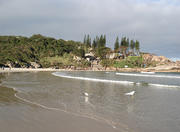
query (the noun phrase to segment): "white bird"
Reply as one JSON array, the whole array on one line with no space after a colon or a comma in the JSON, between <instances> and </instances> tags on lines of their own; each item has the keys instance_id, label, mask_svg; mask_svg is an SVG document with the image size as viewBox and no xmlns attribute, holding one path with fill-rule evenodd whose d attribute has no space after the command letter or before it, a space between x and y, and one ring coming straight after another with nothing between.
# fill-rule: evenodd
<instances>
[{"instance_id":1,"label":"white bird","mask_svg":"<svg viewBox=\"0 0 180 132\"><path fill-rule=\"evenodd\" d=\"M135 91L132 91L128 93L125 93L125 95L132 96L135 94Z\"/></svg>"},{"instance_id":2,"label":"white bird","mask_svg":"<svg viewBox=\"0 0 180 132\"><path fill-rule=\"evenodd\" d=\"M88 97L89 95L89 94L85 92L84 95Z\"/></svg>"}]
</instances>

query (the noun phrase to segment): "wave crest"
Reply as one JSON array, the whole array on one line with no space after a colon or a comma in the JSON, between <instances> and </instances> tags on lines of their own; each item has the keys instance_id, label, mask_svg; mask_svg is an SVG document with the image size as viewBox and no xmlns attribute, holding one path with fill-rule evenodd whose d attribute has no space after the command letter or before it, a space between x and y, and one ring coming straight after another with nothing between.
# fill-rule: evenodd
<instances>
[{"instance_id":1,"label":"wave crest","mask_svg":"<svg viewBox=\"0 0 180 132\"><path fill-rule=\"evenodd\" d=\"M79 75L79 77L64 75L57 72L53 73L51 73L55 76L67 78L74 79L82 80L91 81L99 82L110 83L128 84L134 84L134 82L126 81L112 80L100 79L94 78L80 77Z\"/></svg>"},{"instance_id":2,"label":"wave crest","mask_svg":"<svg viewBox=\"0 0 180 132\"><path fill-rule=\"evenodd\" d=\"M136 73L138 74L134 73L116 73L116 75L129 76L143 77L151 77L164 78L173 78L180 79L180 76L176 76L162 75L158 75L152 74L154 75L146 74L140 74Z\"/></svg>"}]
</instances>

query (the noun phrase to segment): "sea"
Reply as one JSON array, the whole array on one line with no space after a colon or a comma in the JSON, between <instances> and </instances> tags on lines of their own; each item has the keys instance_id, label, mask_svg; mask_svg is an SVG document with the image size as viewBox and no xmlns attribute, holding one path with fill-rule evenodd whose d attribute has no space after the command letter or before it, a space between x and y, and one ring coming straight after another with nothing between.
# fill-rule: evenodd
<instances>
[{"instance_id":1,"label":"sea","mask_svg":"<svg viewBox=\"0 0 180 132\"><path fill-rule=\"evenodd\" d=\"M62 71L64 72L33 72L11 73L3 74L2 82L0 88L0 130L3 132L24 132L22 131L31 132L46 132L75 131L81 132L99 131L108 132L112 131L127 132L180 132L180 73L174 73L132 72L130 73L126 72L86 71L72 71L68 72ZM134 91L134 94L129 95L132 91Z\"/></svg>"}]
</instances>

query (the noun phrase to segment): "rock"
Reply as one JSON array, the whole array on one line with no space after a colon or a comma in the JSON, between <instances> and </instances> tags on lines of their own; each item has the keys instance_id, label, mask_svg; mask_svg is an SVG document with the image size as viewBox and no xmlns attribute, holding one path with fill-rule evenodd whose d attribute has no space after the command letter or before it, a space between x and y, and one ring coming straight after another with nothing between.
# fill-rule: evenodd
<instances>
[{"instance_id":1,"label":"rock","mask_svg":"<svg viewBox=\"0 0 180 132\"><path fill-rule=\"evenodd\" d=\"M94 55L91 51L90 53L86 53L85 56L85 57L90 56L94 57Z\"/></svg>"},{"instance_id":2,"label":"rock","mask_svg":"<svg viewBox=\"0 0 180 132\"><path fill-rule=\"evenodd\" d=\"M112 54L107 54L106 57L108 59L114 59L118 56L117 55L116 53L110 53Z\"/></svg>"},{"instance_id":3,"label":"rock","mask_svg":"<svg viewBox=\"0 0 180 132\"><path fill-rule=\"evenodd\" d=\"M91 61L96 60L96 59L95 55L91 52L90 53L86 53L85 56L85 57L87 61Z\"/></svg>"},{"instance_id":4,"label":"rock","mask_svg":"<svg viewBox=\"0 0 180 132\"><path fill-rule=\"evenodd\" d=\"M77 61L81 61L83 59L81 57L75 56L72 58Z\"/></svg>"},{"instance_id":5,"label":"rock","mask_svg":"<svg viewBox=\"0 0 180 132\"><path fill-rule=\"evenodd\" d=\"M150 65L155 64L156 66L161 65L169 64L169 65L174 63L169 59L163 56L158 56L151 54L144 54L143 57L144 63L148 65Z\"/></svg>"},{"instance_id":6,"label":"rock","mask_svg":"<svg viewBox=\"0 0 180 132\"><path fill-rule=\"evenodd\" d=\"M8 62L4 65L7 66L10 68L14 67L12 66L14 65L10 62Z\"/></svg>"},{"instance_id":7,"label":"rock","mask_svg":"<svg viewBox=\"0 0 180 132\"><path fill-rule=\"evenodd\" d=\"M108 59L119 59L119 58L123 57L123 55L119 53L109 53L111 54L107 54L106 57Z\"/></svg>"},{"instance_id":8,"label":"rock","mask_svg":"<svg viewBox=\"0 0 180 132\"><path fill-rule=\"evenodd\" d=\"M40 68L41 67L38 63L34 62L30 62L30 67L33 68Z\"/></svg>"},{"instance_id":9,"label":"rock","mask_svg":"<svg viewBox=\"0 0 180 132\"><path fill-rule=\"evenodd\" d=\"M180 66L180 61L176 61L175 64L179 66Z\"/></svg>"}]
</instances>

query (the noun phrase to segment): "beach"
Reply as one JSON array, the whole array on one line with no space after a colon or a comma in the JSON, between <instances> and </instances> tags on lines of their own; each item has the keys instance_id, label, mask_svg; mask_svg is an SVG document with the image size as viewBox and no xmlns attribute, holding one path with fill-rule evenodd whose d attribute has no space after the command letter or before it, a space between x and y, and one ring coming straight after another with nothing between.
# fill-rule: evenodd
<instances>
[{"instance_id":1,"label":"beach","mask_svg":"<svg viewBox=\"0 0 180 132\"><path fill-rule=\"evenodd\" d=\"M113 132L120 131L118 130L113 128L112 124L102 120L86 115L82 115L67 111L63 108L57 108L49 107L40 103L35 102L30 99L27 99L20 95L18 95L22 93L21 92L16 86L12 86L10 82L5 83L3 81L1 85L0 83L0 117L1 115L0 123L1 131L8 132L18 132L22 131L30 132L34 131L35 132L47 132L51 131L56 132L62 131L75 132L85 132L98 131L109 132L109 131ZM33 76L36 75L36 71L54 71L54 69L40 69L36 70L18 69L11 69L11 70L10 74L14 75L12 76L15 77L18 71L21 75L22 72L23 76L27 71L29 72L33 71ZM16 80L18 84L19 83L23 82L23 78L19 79L21 80ZM33 81L28 79L26 83L31 83ZM7 69L2 72L10 72ZM12 75L7 75L10 76Z\"/></svg>"},{"instance_id":2,"label":"beach","mask_svg":"<svg viewBox=\"0 0 180 132\"><path fill-rule=\"evenodd\" d=\"M125 132L123 131L132 132L149 132L156 131L160 132L169 131L174 132L179 131L179 112L180 108L177 101L180 96L178 91L180 86L179 80L180 76L179 73L156 73L149 75L150 74L132 72L130 73L117 72L97 71L49 71L45 72L15 72L3 73L2 83L0 89L0 126L2 131L13 131L17 132L22 131L47 132L52 131L56 132L61 131L70 131L80 132L101 131L105 132L114 131ZM133 96L128 96L125 94L132 91L136 91ZM87 95L83 93L89 93Z\"/></svg>"},{"instance_id":3,"label":"beach","mask_svg":"<svg viewBox=\"0 0 180 132\"><path fill-rule=\"evenodd\" d=\"M96 69L87 68L89 69L83 69L83 68L78 70L74 69L67 68L65 69L46 68L0 68L0 73L7 72L45 72L62 71L112 71L129 72L180 72L180 67L178 66L179 67L169 66L160 66L158 67L139 68L114 68L108 67L110 68Z\"/></svg>"}]
</instances>

